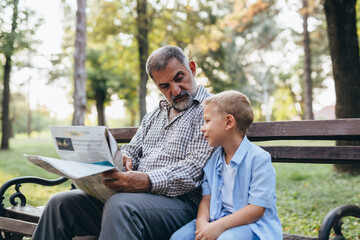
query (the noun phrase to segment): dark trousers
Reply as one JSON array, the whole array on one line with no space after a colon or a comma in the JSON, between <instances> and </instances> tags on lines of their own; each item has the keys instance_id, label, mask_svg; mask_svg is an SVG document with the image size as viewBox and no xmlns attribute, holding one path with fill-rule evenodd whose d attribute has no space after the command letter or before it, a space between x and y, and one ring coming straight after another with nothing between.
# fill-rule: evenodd
<instances>
[{"instance_id":1,"label":"dark trousers","mask_svg":"<svg viewBox=\"0 0 360 240\"><path fill-rule=\"evenodd\" d=\"M32 239L35 240L69 240L76 236L99 236L99 240L118 240L122 239L126 240L153 239L169 239L172 233L196 217L196 207L189 200L184 197L177 197L173 198L146 193L119 193L114 195L104 204L79 190L72 190L54 195L47 204Z\"/></svg>"}]
</instances>

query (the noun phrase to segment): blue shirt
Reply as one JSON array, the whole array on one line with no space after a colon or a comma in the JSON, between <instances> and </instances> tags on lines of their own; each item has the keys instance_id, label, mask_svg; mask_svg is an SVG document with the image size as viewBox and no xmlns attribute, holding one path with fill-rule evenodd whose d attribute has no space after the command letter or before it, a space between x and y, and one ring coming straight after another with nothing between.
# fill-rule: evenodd
<instances>
[{"instance_id":1,"label":"blue shirt","mask_svg":"<svg viewBox=\"0 0 360 240\"><path fill-rule=\"evenodd\" d=\"M264 215L256 222L249 224L252 230L260 239L273 240L278 240L283 239L281 223L278 217L276 206L276 197L275 190L276 178L275 171L272 165L270 154L256 145L250 142L246 135L233 157L230 163L231 167L235 168L236 172L234 181L233 198L233 206L234 212L250 204L260 206L265 208ZM230 213L224 212L222 208L222 199L221 190L223 183L223 177L221 176L223 152L223 148L219 147L210 158L204 168L204 181L202 185L202 196L211 194L210 207L210 221L214 221Z\"/></svg>"}]
</instances>

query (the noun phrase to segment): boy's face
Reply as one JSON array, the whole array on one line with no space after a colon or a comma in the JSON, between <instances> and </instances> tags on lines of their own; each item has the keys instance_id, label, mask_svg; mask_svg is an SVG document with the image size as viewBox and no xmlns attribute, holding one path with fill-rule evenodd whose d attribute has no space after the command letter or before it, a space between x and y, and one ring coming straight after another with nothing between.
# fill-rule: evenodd
<instances>
[{"instance_id":1,"label":"boy's face","mask_svg":"<svg viewBox=\"0 0 360 240\"><path fill-rule=\"evenodd\" d=\"M204 124L201 129L201 130L204 134L204 136L208 142L210 146L214 147L219 146L221 146L222 141L225 136L226 118L225 114L221 113L218 109L218 107L213 104L209 104L205 106L204 111Z\"/></svg>"}]
</instances>

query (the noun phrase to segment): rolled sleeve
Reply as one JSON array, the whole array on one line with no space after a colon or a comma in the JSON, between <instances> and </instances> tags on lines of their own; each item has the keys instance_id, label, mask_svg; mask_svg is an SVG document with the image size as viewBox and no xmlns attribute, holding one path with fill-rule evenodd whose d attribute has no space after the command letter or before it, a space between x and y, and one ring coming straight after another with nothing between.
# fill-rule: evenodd
<instances>
[{"instance_id":1,"label":"rolled sleeve","mask_svg":"<svg viewBox=\"0 0 360 240\"><path fill-rule=\"evenodd\" d=\"M249 194L249 203L263 207L267 208L271 208L275 200L275 184L276 182L275 171L271 163L270 155L266 151L265 153L255 156L257 159L253 161L253 171L250 185Z\"/></svg>"},{"instance_id":2,"label":"rolled sleeve","mask_svg":"<svg viewBox=\"0 0 360 240\"><path fill-rule=\"evenodd\" d=\"M205 174L204 176L204 179L202 185L201 184L202 190L202 196L203 196L211 194L211 191L209 183L207 178Z\"/></svg>"}]
</instances>

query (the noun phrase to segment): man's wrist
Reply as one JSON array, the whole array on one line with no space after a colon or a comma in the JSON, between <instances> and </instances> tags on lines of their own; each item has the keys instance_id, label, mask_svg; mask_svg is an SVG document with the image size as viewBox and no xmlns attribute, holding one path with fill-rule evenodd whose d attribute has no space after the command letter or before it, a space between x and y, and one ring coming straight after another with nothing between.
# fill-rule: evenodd
<instances>
[{"instance_id":1,"label":"man's wrist","mask_svg":"<svg viewBox=\"0 0 360 240\"><path fill-rule=\"evenodd\" d=\"M131 172L126 172L129 174L130 180L133 184L134 191L137 192L149 192L151 189L151 182L146 173L134 171L129 171Z\"/></svg>"}]
</instances>

